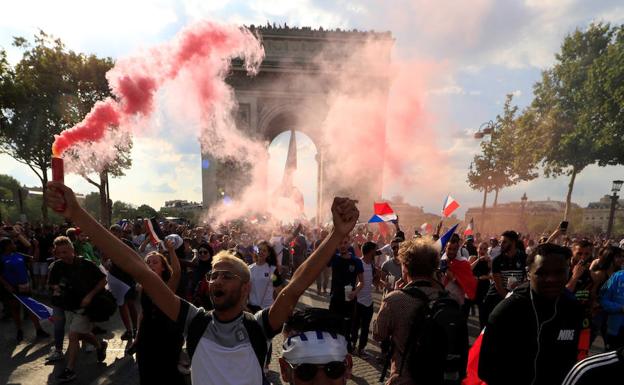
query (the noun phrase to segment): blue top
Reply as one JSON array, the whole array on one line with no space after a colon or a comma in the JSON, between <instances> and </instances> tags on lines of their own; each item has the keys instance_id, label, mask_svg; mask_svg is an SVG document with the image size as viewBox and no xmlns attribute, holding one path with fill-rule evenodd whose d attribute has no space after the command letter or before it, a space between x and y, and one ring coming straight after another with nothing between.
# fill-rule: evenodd
<instances>
[{"instance_id":1,"label":"blue top","mask_svg":"<svg viewBox=\"0 0 624 385\"><path fill-rule=\"evenodd\" d=\"M613 274L600 290L600 303L604 310L608 313L607 328L607 334L616 336L620 334L620 330L624 325L624 271L621 270Z\"/></svg>"},{"instance_id":2,"label":"blue top","mask_svg":"<svg viewBox=\"0 0 624 385\"><path fill-rule=\"evenodd\" d=\"M8 255L2 256L0 262L0 272L3 279L7 281L10 285L15 286L29 283L29 278L25 258L22 254L16 253L12 253Z\"/></svg>"}]
</instances>

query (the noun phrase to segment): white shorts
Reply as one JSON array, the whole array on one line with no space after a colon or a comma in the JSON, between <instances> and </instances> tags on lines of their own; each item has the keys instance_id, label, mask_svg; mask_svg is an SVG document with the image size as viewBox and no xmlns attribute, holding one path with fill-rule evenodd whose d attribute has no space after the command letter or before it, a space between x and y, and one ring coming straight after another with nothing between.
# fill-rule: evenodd
<instances>
[{"instance_id":1,"label":"white shorts","mask_svg":"<svg viewBox=\"0 0 624 385\"><path fill-rule=\"evenodd\" d=\"M69 323L69 331L84 334L90 333L93 327L92 323L86 315L77 313L73 311L66 311L65 314L66 318L66 322ZM82 308L80 311L84 311Z\"/></svg>"},{"instance_id":2,"label":"white shorts","mask_svg":"<svg viewBox=\"0 0 624 385\"><path fill-rule=\"evenodd\" d=\"M47 276L48 272L48 262L33 262L32 266L33 272L34 275L43 276Z\"/></svg>"}]
</instances>

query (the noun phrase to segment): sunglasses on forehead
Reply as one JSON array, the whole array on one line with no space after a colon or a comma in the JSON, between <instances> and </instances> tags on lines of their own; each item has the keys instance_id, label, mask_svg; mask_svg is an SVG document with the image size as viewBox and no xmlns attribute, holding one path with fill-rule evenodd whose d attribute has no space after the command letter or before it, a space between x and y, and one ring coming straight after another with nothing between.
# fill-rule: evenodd
<instances>
[{"instance_id":1,"label":"sunglasses on forehead","mask_svg":"<svg viewBox=\"0 0 624 385\"><path fill-rule=\"evenodd\" d=\"M302 381L310 381L315 378L319 369L324 371L326 376L331 379L338 379L345 374L347 367L345 361L334 361L324 364L312 364L308 363L298 364L294 364L288 363L288 364L294 372L295 376Z\"/></svg>"}]
</instances>

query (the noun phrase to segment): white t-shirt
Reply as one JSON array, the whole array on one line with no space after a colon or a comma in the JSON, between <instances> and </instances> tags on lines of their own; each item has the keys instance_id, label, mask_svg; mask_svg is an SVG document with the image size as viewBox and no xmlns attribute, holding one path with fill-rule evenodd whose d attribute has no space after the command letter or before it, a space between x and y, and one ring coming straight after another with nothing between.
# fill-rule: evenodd
<instances>
[{"instance_id":1,"label":"white t-shirt","mask_svg":"<svg viewBox=\"0 0 624 385\"><path fill-rule=\"evenodd\" d=\"M273 289L272 276L276 268L266 263L262 265L258 265L255 263L250 266L251 288L249 296L249 303L264 308L271 306L273 302Z\"/></svg>"},{"instance_id":2,"label":"white t-shirt","mask_svg":"<svg viewBox=\"0 0 624 385\"><path fill-rule=\"evenodd\" d=\"M362 289L358 293L357 298L357 302L367 307L371 306L373 302L372 293L373 271L373 267L372 263L368 264L362 260L363 272L363 285Z\"/></svg>"},{"instance_id":3,"label":"white t-shirt","mask_svg":"<svg viewBox=\"0 0 624 385\"><path fill-rule=\"evenodd\" d=\"M243 315L229 322L219 322L214 316L199 341L191 361L191 380L192 384L211 385L257 385L262 384L262 369L254 352L249 335L243 323ZM177 322L179 326L183 328L186 337L188 333L188 328L194 318L205 310L181 300L180 311ZM268 319L268 310L263 310L253 315L261 327L268 343L275 335L276 331L270 331Z\"/></svg>"}]
</instances>

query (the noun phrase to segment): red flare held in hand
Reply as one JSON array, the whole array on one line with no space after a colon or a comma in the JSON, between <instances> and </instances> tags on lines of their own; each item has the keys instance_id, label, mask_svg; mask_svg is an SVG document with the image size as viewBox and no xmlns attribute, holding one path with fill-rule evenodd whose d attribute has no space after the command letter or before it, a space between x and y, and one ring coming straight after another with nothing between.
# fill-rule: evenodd
<instances>
[{"instance_id":1,"label":"red flare held in hand","mask_svg":"<svg viewBox=\"0 0 624 385\"><path fill-rule=\"evenodd\" d=\"M62 158L53 155L51 159L52 179L55 182L59 182L64 183L64 164ZM62 214L66 207L65 204L64 204L54 210Z\"/></svg>"},{"instance_id":2,"label":"red flare held in hand","mask_svg":"<svg viewBox=\"0 0 624 385\"><path fill-rule=\"evenodd\" d=\"M51 159L52 176L52 180L56 182L64 182L64 165L63 160L62 158L53 156Z\"/></svg>"}]
</instances>

